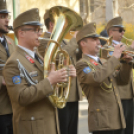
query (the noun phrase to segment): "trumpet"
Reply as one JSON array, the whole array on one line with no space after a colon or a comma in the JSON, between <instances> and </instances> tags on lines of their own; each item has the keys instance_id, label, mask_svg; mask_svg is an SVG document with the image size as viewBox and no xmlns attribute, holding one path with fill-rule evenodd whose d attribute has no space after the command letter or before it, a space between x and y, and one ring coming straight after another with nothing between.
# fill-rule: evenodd
<instances>
[{"instance_id":1,"label":"trumpet","mask_svg":"<svg viewBox=\"0 0 134 134\"><path fill-rule=\"evenodd\" d=\"M129 46L128 42L132 42L134 40L130 39L129 39L124 36L123 37L126 41L126 45Z\"/></svg>"},{"instance_id":2,"label":"trumpet","mask_svg":"<svg viewBox=\"0 0 134 134\"><path fill-rule=\"evenodd\" d=\"M8 30L14 31L12 26L7 26Z\"/></svg>"},{"instance_id":3,"label":"trumpet","mask_svg":"<svg viewBox=\"0 0 134 134\"><path fill-rule=\"evenodd\" d=\"M109 46L113 43L112 42L113 37L107 37L99 36L101 37L97 37L100 39L106 41L108 46Z\"/></svg>"},{"instance_id":4,"label":"trumpet","mask_svg":"<svg viewBox=\"0 0 134 134\"><path fill-rule=\"evenodd\" d=\"M107 45L103 45L105 46L101 47L100 52L100 57L103 58L107 59L112 56L114 51L114 47L110 44L112 44L112 37L98 37L101 39L107 42ZM130 56L134 58L134 51L125 50L122 52L122 56L121 57L124 55L124 54L128 54ZM126 41L133 41L131 39L127 39L126 37L124 38L128 40ZM133 60L130 62L134 62ZM122 60L120 57L121 62Z\"/></svg>"}]
</instances>

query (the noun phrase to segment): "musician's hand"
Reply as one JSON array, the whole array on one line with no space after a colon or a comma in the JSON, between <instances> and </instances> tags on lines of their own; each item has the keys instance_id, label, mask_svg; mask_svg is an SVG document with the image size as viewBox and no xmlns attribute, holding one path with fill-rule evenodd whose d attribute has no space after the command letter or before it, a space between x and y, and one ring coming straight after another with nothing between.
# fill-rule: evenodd
<instances>
[{"instance_id":1,"label":"musician's hand","mask_svg":"<svg viewBox=\"0 0 134 134\"><path fill-rule=\"evenodd\" d=\"M65 68L55 71L55 64L51 64L51 69L47 78L48 78L48 79L52 85L60 82L67 82L68 75L66 69Z\"/></svg>"},{"instance_id":2,"label":"musician's hand","mask_svg":"<svg viewBox=\"0 0 134 134\"><path fill-rule=\"evenodd\" d=\"M133 57L128 55L127 53L122 55L124 56L120 59L124 59L128 64L133 58Z\"/></svg>"},{"instance_id":3,"label":"musician's hand","mask_svg":"<svg viewBox=\"0 0 134 134\"><path fill-rule=\"evenodd\" d=\"M134 40L130 46L134 51Z\"/></svg>"},{"instance_id":4,"label":"musician's hand","mask_svg":"<svg viewBox=\"0 0 134 134\"><path fill-rule=\"evenodd\" d=\"M76 38L76 36L78 32L79 31L75 31L74 36L72 37Z\"/></svg>"},{"instance_id":5,"label":"musician's hand","mask_svg":"<svg viewBox=\"0 0 134 134\"><path fill-rule=\"evenodd\" d=\"M123 43L116 45L113 47L115 48L114 51L113 56L117 58L118 60L121 56L122 51L123 51L127 48L121 44Z\"/></svg>"},{"instance_id":6,"label":"musician's hand","mask_svg":"<svg viewBox=\"0 0 134 134\"><path fill-rule=\"evenodd\" d=\"M5 80L2 76L2 84L5 85L6 85Z\"/></svg>"},{"instance_id":7,"label":"musician's hand","mask_svg":"<svg viewBox=\"0 0 134 134\"><path fill-rule=\"evenodd\" d=\"M69 65L69 70L70 68L69 72L69 76L74 77L76 77L76 70L74 66L73 65Z\"/></svg>"}]
</instances>

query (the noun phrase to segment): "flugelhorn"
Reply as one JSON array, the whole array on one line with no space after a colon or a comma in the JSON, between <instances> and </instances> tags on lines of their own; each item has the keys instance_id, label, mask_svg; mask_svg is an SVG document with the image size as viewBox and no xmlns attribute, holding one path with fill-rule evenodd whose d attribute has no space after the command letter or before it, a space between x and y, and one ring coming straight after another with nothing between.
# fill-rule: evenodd
<instances>
[{"instance_id":1,"label":"flugelhorn","mask_svg":"<svg viewBox=\"0 0 134 134\"><path fill-rule=\"evenodd\" d=\"M66 7L59 6L55 6L50 9L49 12L50 19L54 21L54 27L51 35L50 40L47 45L47 48L45 53L44 62L44 78L48 77L48 74L50 70L50 65L51 63L55 63L56 67L57 70L62 68L64 67L68 67L70 64L70 58L67 52L61 49L60 44L64 37L70 30L73 31L78 30L83 26L83 22L82 19L77 13L70 9ZM64 108L66 104L69 94L71 82L71 77L69 77L67 82L65 83L57 83L54 87L53 85L54 93L54 94L50 96L49 95L49 99L54 106L60 108ZM57 60L57 56L58 58L58 63Z\"/></svg>"}]
</instances>

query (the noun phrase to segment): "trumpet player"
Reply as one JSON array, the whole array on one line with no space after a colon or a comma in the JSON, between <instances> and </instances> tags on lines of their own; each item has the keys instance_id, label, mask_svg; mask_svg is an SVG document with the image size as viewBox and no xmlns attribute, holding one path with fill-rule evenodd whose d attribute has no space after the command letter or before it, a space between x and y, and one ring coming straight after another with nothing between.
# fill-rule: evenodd
<instances>
[{"instance_id":1,"label":"trumpet player","mask_svg":"<svg viewBox=\"0 0 134 134\"><path fill-rule=\"evenodd\" d=\"M7 34L9 30L8 31L8 26L10 18L9 12L10 13L7 9L6 2L6 0L0 0L0 133L3 134L13 134L12 123L12 109L10 100L8 95L5 81L3 77L3 67L7 60L15 49L15 45L12 39L5 35Z\"/></svg>"},{"instance_id":2,"label":"trumpet player","mask_svg":"<svg viewBox=\"0 0 134 134\"><path fill-rule=\"evenodd\" d=\"M115 50L113 54L108 60L102 59L101 59L97 56L100 50L100 44L99 35L96 34L96 24L93 22L86 25L80 30L76 36L77 42L81 49L83 54L81 59L77 62L76 66L77 76L81 86L88 100L89 105L88 112L88 120L89 132L91 132L94 134L119 134L118 132L122 129L126 127L124 115L121 103L118 87L118 82L122 84L127 84L130 79L132 70L132 65L127 64L123 64L122 63L120 71L116 71L116 67L120 64L119 59L123 50L125 50L125 46L121 47L121 43L116 46L115 45ZM122 56L127 60L127 63L133 58L127 55Z\"/></svg>"},{"instance_id":3,"label":"trumpet player","mask_svg":"<svg viewBox=\"0 0 134 134\"><path fill-rule=\"evenodd\" d=\"M133 75L131 72L131 79L129 80L127 85L119 83L118 84L119 91L123 108L124 112L125 119L126 123L126 128L121 130L120 130L119 134L133 134L133 97L134 93L133 82ZM121 41L125 32L125 27L123 25L123 21L121 17L117 17L112 19L107 23L106 28L107 32L110 38L112 36L113 38L112 43L110 45L111 48L114 48L116 45L121 44L126 46L127 45L121 42ZM102 50L102 51L101 57L106 59L113 53L109 51L109 52L105 50ZM128 47L126 47L126 51L127 50L133 51L134 49L133 50L134 44L134 42L132 42L132 45Z\"/></svg>"}]
</instances>

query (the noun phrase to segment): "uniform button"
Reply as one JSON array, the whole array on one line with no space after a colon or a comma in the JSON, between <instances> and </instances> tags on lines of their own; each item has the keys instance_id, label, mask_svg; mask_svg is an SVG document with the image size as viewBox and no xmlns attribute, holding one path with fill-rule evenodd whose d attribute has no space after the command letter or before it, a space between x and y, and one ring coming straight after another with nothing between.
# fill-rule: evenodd
<instances>
[{"instance_id":1,"label":"uniform button","mask_svg":"<svg viewBox=\"0 0 134 134\"><path fill-rule=\"evenodd\" d=\"M111 83L113 81L111 78Z\"/></svg>"},{"instance_id":2,"label":"uniform button","mask_svg":"<svg viewBox=\"0 0 134 134\"><path fill-rule=\"evenodd\" d=\"M118 97L118 94L115 95Z\"/></svg>"},{"instance_id":3,"label":"uniform button","mask_svg":"<svg viewBox=\"0 0 134 134\"><path fill-rule=\"evenodd\" d=\"M96 109L97 112L100 112L100 109Z\"/></svg>"},{"instance_id":4,"label":"uniform button","mask_svg":"<svg viewBox=\"0 0 134 134\"><path fill-rule=\"evenodd\" d=\"M31 117L31 120L35 120L35 118L33 117Z\"/></svg>"},{"instance_id":5,"label":"uniform button","mask_svg":"<svg viewBox=\"0 0 134 134\"><path fill-rule=\"evenodd\" d=\"M114 90L116 88L114 85Z\"/></svg>"}]
</instances>

